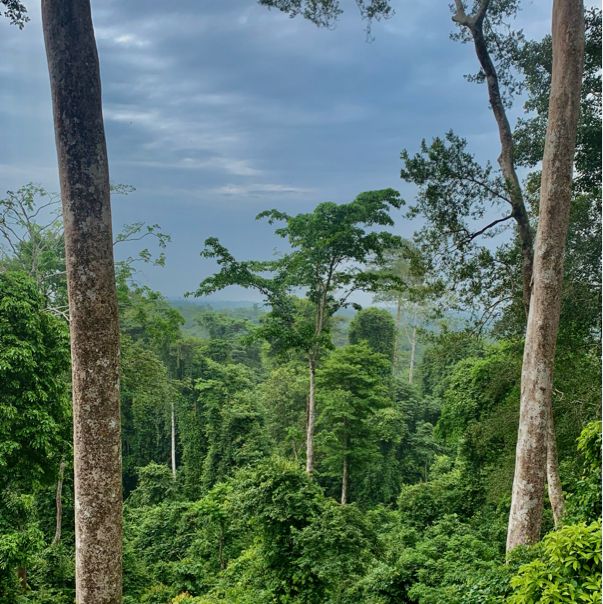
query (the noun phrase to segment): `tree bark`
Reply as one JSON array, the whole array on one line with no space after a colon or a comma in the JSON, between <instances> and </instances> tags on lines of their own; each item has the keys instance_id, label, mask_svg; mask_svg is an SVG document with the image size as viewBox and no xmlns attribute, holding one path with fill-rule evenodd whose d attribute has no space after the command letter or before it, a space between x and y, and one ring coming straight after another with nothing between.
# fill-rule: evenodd
<instances>
[{"instance_id":1,"label":"tree bark","mask_svg":"<svg viewBox=\"0 0 603 604\"><path fill-rule=\"evenodd\" d=\"M489 6L489 0L482 0L477 12L473 15L466 15L464 9L462 0L456 0L457 11L453 18L454 21L468 28L472 36L477 57L486 79L490 104L493 113L498 127L501 150L498 160L505 181L513 216L515 220L522 251L523 302L526 316L529 310L533 265L533 235L524 201L519 179L515 168L513 135L502 99L497 72L491 58L483 32L483 22Z\"/></svg>"},{"instance_id":2,"label":"tree bark","mask_svg":"<svg viewBox=\"0 0 603 604\"><path fill-rule=\"evenodd\" d=\"M547 439L551 402L554 360L560 312L565 244L569 221L574 150L579 112L584 49L584 23L582 0L554 0L552 34L553 63L548 122L542 168L539 221L534 257L534 276L523 359L520 416L512 499L507 539L507 553L518 546L534 543L539 539L542 515Z\"/></svg>"},{"instance_id":3,"label":"tree bark","mask_svg":"<svg viewBox=\"0 0 603 604\"><path fill-rule=\"evenodd\" d=\"M397 297L396 313L396 317L395 322L396 328L394 344L394 352L392 362L392 367L395 374L399 363L400 355L400 335L402 315L402 303L401 296Z\"/></svg>"},{"instance_id":4,"label":"tree bark","mask_svg":"<svg viewBox=\"0 0 603 604\"><path fill-rule=\"evenodd\" d=\"M62 529L62 492L64 476L65 464L64 459L60 463L55 499L56 511L56 517L55 534L51 545L56 545L60 542Z\"/></svg>"},{"instance_id":5,"label":"tree bark","mask_svg":"<svg viewBox=\"0 0 603 604\"><path fill-rule=\"evenodd\" d=\"M70 318L73 395L76 558L76 600L78 604L117 604L121 602L122 586L122 505L119 390L119 332L114 267L108 166L102 112L100 74L89 0L42 0L43 26L50 80L63 212Z\"/></svg>"},{"instance_id":6,"label":"tree bark","mask_svg":"<svg viewBox=\"0 0 603 604\"><path fill-rule=\"evenodd\" d=\"M415 325L412 330L411 342L411 349L409 370L409 374L408 378L409 384L413 385L414 375L414 370L416 351L416 335L417 329Z\"/></svg>"},{"instance_id":7,"label":"tree bark","mask_svg":"<svg viewBox=\"0 0 603 604\"><path fill-rule=\"evenodd\" d=\"M341 504L344 505L347 503L348 495L349 469L349 465L347 453L344 453L343 459L342 476L341 499Z\"/></svg>"},{"instance_id":8,"label":"tree bark","mask_svg":"<svg viewBox=\"0 0 603 604\"><path fill-rule=\"evenodd\" d=\"M311 353L308 364L309 372L309 389L307 405L306 438L306 473L310 475L313 473L314 465L314 438L315 416L315 389L316 367L316 362L314 356Z\"/></svg>"},{"instance_id":9,"label":"tree bark","mask_svg":"<svg viewBox=\"0 0 603 604\"><path fill-rule=\"evenodd\" d=\"M529 313L533 276L533 265L534 251L533 236L519 180L515 168L513 136L500 92L498 76L490 55L483 33L483 22L491 0L482 0L475 14L469 16L465 13L462 0L455 0L457 11L452 20L468 28L472 35L477 56L486 78L490 104L498 126L501 151L498 161L505 179L513 216L515 221L522 252L522 291L524 310L527 318ZM548 429L547 457L546 461L547 481L549 485L549 494L552 508L561 514L564 508L563 494L558 469L557 451L555 442L554 423ZM550 417L552 422L552 411Z\"/></svg>"},{"instance_id":10,"label":"tree bark","mask_svg":"<svg viewBox=\"0 0 603 604\"><path fill-rule=\"evenodd\" d=\"M563 517L565 512L565 505L558 467L558 460L556 438L554 426L554 419L552 413L552 406L549 401L547 429L547 450L546 461L548 494L553 514L554 524L555 528L559 528L562 524Z\"/></svg>"},{"instance_id":11,"label":"tree bark","mask_svg":"<svg viewBox=\"0 0 603 604\"><path fill-rule=\"evenodd\" d=\"M176 462L176 433L175 410L175 406L172 400L171 407L171 462L172 476L175 481L177 473Z\"/></svg>"}]
</instances>

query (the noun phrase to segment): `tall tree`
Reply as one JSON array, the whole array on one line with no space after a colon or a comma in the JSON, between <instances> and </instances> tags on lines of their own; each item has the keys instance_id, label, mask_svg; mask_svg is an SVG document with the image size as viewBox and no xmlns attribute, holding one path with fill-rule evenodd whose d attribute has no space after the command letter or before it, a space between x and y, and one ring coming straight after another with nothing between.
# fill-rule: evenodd
<instances>
[{"instance_id":1,"label":"tall tree","mask_svg":"<svg viewBox=\"0 0 603 604\"><path fill-rule=\"evenodd\" d=\"M584 20L582 0L555 0L553 5L552 32L553 63L548 122L541 178L539 223L536 241L534 261L534 281L527 326L522 373L520 414L514 483L507 538L507 552L519 545L533 543L539 539L543 503L542 499L547 451L547 433L552 413L551 401L555 352L560 313L565 246L568 228L572 190L572 177L577 125L580 109L580 98L584 53Z\"/></svg>"},{"instance_id":2,"label":"tall tree","mask_svg":"<svg viewBox=\"0 0 603 604\"><path fill-rule=\"evenodd\" d=\"M386 310L373 307L369 307L361 310L355 315L350 324L349 331L349 338L350 344L358 344L364 341L373 351L381 353L392 361L394 357L395 333L395 323L390 313Z\"/></svg>"},{"instance_id":3,"label":"tall tree","mask_svg":"<svg viewBox=\"0 0 603 604\"><path fill-rule=\"evenodd\" d=\"M76 599L79 604L116 604L122 600L122 504L119 389L119 328L113 254L109 175L103 122L99 66L89 0L42 1L42 20L50 80L63 212L70 319L74 422L75 511L76 543Z\"/></svg>"},{"instance_id":4,"label":"tall tree","mask_svg":"<svg viewBox=\"0 0 603 604\"><path fill-rule=\"evenodd\" d=\"M345 505L350 499L351 481L354 476L358 477L363 473L358 468L379 454L379 445L371 419L378 410L392 404L388 380L391 379L391 350L389 357L377 351L372 350L369 342L363 341L334 350L329 356L318 373L318 379L322 393L323 410L320 415L321 436L324 466L329 468L331 474L340 476L340 502Z\"/></svg>"},{"instance_id":5,"label":"tall tree","mask_svg":"<svg viewBox=\"0 0 603 604\"><path fill-rule=\"evenodd\" d=\"M468 30L473 40L475 51L481 67L481 76L487 84L490 106L498 127L501 152L498 159L507 192L507 200L511 208L510 216L514 219L521 246L522 261L523 303L527 314L530 302L530 292L532 276L533 250L533 237L520 183L517 175L513 136L507 116L499 83L499 76L495 67L484 31L484 23L491 4L491 0L481 0L473 14L467 16L463 0L455 0L456 11L453 17L454 21ZM511 11L515 9L515 4L510 2ZM503 11L507 10L503 4Z\"/></svg>"},{"instance_id":6,"label":"tall tree","mask_svg":"<svg viewBox=\"0 0 603 604\"><path fill-rule=\"evenodd\" d=\"M269 223L283 222L284 226L276 229L276 234L288 241L293 250L279 259L267 262L249 261L239 262L214 238L207 240L203 256L216 259L222 270L201 283L195 295L206 295L234 284L258 290L273 309L271 319L266 323L264 333L285 348L294 348L303 353L307 362L309 378L306 429L306 472L312 474L314 466L314 430L316 418L316 369L321 353L329 343L328 333L332 317L337 311L350 305L350 296L357 290L372 291L393 277L365 268L383 259L383 254L400 245L400 238L385 231L374 231L374 226L391 226L393 222L389 214L390 208L399 208L401 204L398 192L390 189L362 193L353 201L347 204L321 203L311 212L292 216L277 210L262 212L257 218L268 218ZM300 308L294 303L291 292L300 288L304 290L310 306Z\"/></svg>"}]
</instances>

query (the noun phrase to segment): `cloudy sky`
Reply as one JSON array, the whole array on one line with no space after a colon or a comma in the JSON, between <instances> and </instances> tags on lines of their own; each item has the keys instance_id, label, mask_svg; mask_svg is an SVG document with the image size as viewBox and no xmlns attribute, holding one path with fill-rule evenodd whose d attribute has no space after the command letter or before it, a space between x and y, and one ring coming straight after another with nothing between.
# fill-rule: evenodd
<instances>
[{"instance_id":1,"label":"cloudy sky","mask_svg":"<svg viewBox=\"0 0 603 604\"><path fill-rule=\"evenodd\" d=\"M166 269L144 268L142 279L168 296L179 297L211 272L213 265L198 258L205 238L216 235L240 258L269 256L278 244L267 225L253 222L256 213L273 206L291 213L306 211L320 201L347 202L364 190L393 187L411 202L413 190L399 180L401 148L416 149L421 139L439 135L451 128L468 139L478 156L495 161L497 154L497 134L483 87L465 82L462 75L476 69L472 48L447 39L452 27L447 3L435 0L419 2L393 1L397 13L389 21L374 24L372 41L368 41L353 0L341 0L346 12L333 30L320 30L308 23L262 7L253 0L178 0L168 3L148 0L92 0L93 12L101 65L105 119L112 182L135 186L136 192L112 199L115 229L132 222L158 223L172 236ZM32 181L58 192L58 182L47 71L37 2L31 2L31 22L21 31L0 21L0 194ZM517 22L529 36L541 37L549 29L551 2L526 2ZM396 216L396 232L408 236L414 228L401 214ZM249 294L230 290L220 296L226 299L251 299Z\"/></svg>"}]
</instances>

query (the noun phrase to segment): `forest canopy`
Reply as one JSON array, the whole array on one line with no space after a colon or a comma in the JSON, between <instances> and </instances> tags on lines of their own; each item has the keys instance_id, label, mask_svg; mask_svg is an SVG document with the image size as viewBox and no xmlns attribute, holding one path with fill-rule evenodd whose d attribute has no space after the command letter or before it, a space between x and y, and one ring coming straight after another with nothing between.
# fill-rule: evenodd
<instances>
[{"instance_id":1,"label":"forest canopy","mask_svg":"<svg viewBox=\"0 0 603 604\"><path fill-rule=\"evenodd\" d=\"M68 1L59 9L44 1L44 31L50 75L61 193L26 181L0 198L0 604L270 604L515 604L599 602L601 594L601 10L569 0L555 2L553 35L534 40L510 25L520 3L494 0L452 6L452 39L467 45L473 71L467 78L480 86L500 160L492 164L469 135L452 129L399 150L398 189L380 186L328 202L315 190L306 204L275 203L253 218L244 214L245 228L268 241L273 254L242 247L233 231L207 232L203 224L193 249L213 270L193 272L193 291L170 297L147 283L145 270L154 265L169 273L171 235L145 217L112 231L110 200L135 188L109 183L98 59L88 2ZM390 22L402 8L381 0L351 2L259 0L259 6L330 29L351 13L374 35L376 22ZM14 27L30 28L28 12L20 2L1 0L0 11ZM235 287L247 297L235 303L224 300ZM420 225L403 237L401 226ZM581 28L562 30L574 18ZM566 84L573 75L582 87Z\"/></svg>"}]
</instances>

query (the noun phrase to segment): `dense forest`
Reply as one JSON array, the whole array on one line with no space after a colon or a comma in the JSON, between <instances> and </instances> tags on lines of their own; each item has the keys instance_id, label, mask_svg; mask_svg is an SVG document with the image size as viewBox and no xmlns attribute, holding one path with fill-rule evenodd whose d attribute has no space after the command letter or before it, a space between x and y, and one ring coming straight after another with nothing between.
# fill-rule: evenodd
<instances>
[{"instance_id":1,"label":"dense forest","mask_svg":"<svg viewBox=\"0 0 603 604\"><path fill-rule=\"evenodd\" d=\"M266 208L256 219L272 227L277 256L237 258L229 249L229 236L201 232L198 251L215 266L184 299L170 299L143 283L139 267L169 259L170 237L160 226L137 222L114 234L102 204L132 187L110 184L95 164L72 158L98 151L100 122L94 99L78 114L78 86L100 96L91 62L75 68L77 82L61 73L60 52L95 58L94 36L87 40L86 2L71 0L58 9L43 1L61 180L61 195L30 183L0 198L0 602L8 604L136 603L153 604L394 604L597 603L601 592L601 10L589 7L584 14L584 56L576 64L575 101L567 100L572 67L555 32L567 42L574 34L570 0L558 0L554 36L532 41L504 27L515 2L480 2L472 15L456 0L455 37L475 47L476 80L483 82L500 135L500 166L483 162L461 135L451 131L401 151L401 179L417 190L412 200L389 188L360 192L353 200L320 201L308 212ZM328 27L339 16L339 3L263 0L259 3ZM390 15L389 2L357 2L367 23ZM235 285L247 289L251 302L224 304L211 297ZM17 25L26 25L27 13L19 1L1 0L5 15ZM416 217L422 225L410 239L395 235L395 224ZM506 113L519 89L525 111L512 128ZM571 102L575 103L574 148L557 155L553 145L571 139ZM69 50L69 18L78 23L77 40ZM99 562L101 553L115 563L112 571ZM86 127L69 115L86 116Z\"/></svg>"}]
</instances>

